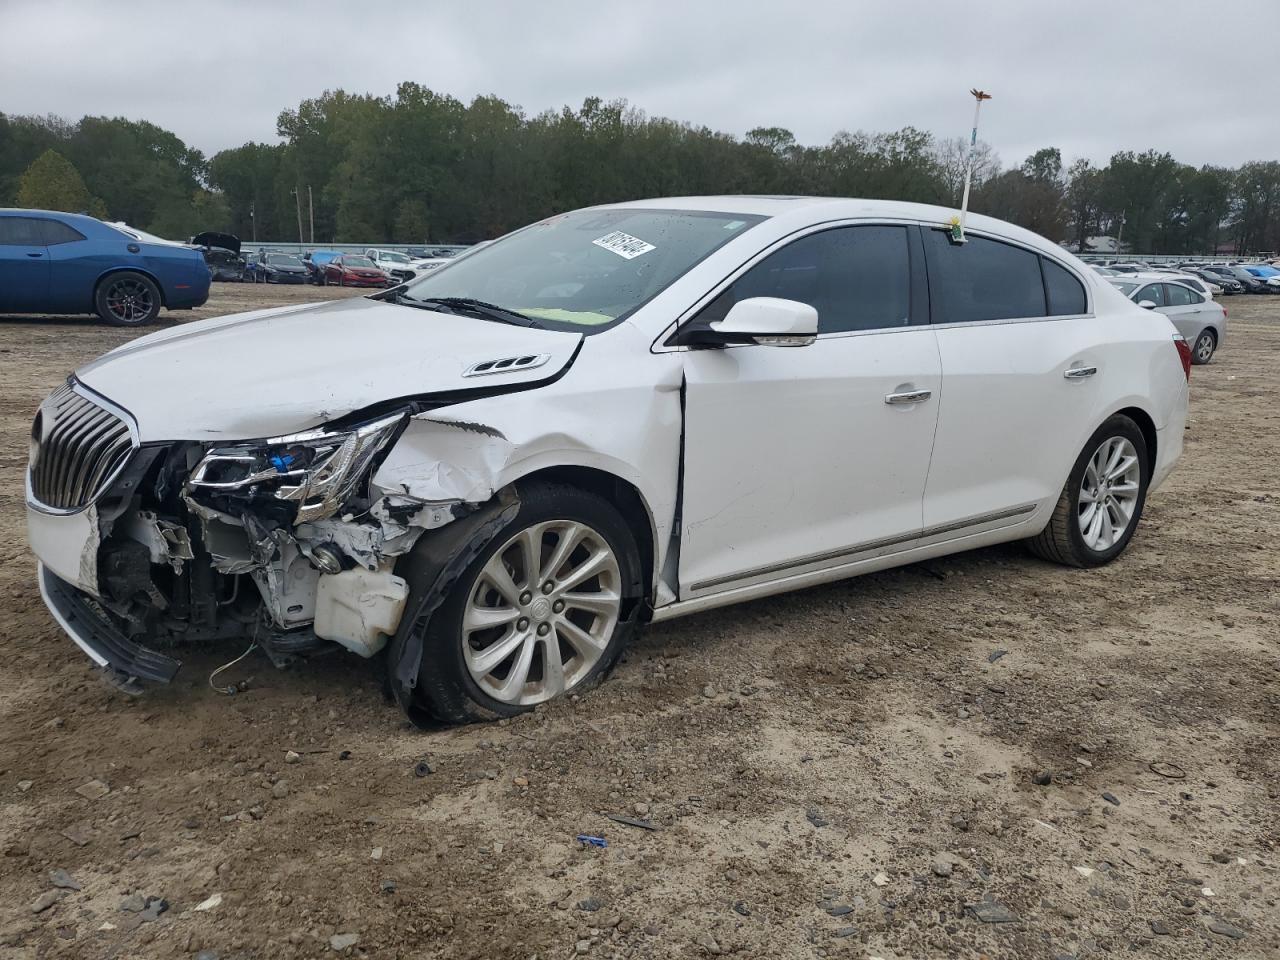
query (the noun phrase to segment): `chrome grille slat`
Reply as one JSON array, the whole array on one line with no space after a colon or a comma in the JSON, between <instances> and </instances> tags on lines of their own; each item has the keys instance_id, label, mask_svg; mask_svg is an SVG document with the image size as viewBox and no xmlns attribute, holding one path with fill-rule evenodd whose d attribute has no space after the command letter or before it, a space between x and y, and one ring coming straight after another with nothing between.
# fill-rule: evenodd
<instances>
[{"instance_id":1,"label":"chrome grille slat","mask_svg":"<svg viewBox=\"0 0 1280 960\"><path fill-rule=\"evenodd\" d=\"M128 424L114 411L87 398L67 385L52 393L40 409L40 432L29 468L31 494L42 504L54 510L77 510L87 506L97 498L130 457L134 448L134 440Z\"/></svg>"},{"instance_id":2,"label":"chrome grille slat","mask_svg":"<svg viewBox=\"0 0 1280 960\"><path fill-rule=\"evenodd\" d=\"M104 450L87 477L86 488L92 490L100 490L114 473L127 459L132 450L131 438L126 436L117 439L111 447Z\"/></svg>"},{"instance_id":3,"label":"chrome grille slat","mask_svg":"<svg viewBox=\"0 0 1280 960\"><path fill-rule=\"evenodd\" d=\"M78 408L72 416L87 412L83 420L74 421L69 417L64 417L61 423L70 425L59 436L60 457L56 476L53 486L60 501L67 501L72 497L78 469L83 466L76 462L75 451L80 450L92 451L95 431L104 426L109 429L113 418L105 411L84 411Z\"/></svg>"},{"instance_id":4,"label":"chrome grille slat","mask_svg":"<svg viewBox=\"0 0 1280 960\"><path fill-rule=\"evenodd\" d=\"M105 418L99 413L86 418L83 424L68 432L63 439L64 450L77 451L85 451L77 470L72 467L73 457L65 457L59 490L63 498L71 497L77 473L82 477L89 473L91 463L100 453L99 441L109 442L115 435L113 417L108 413Z\"/></svg>"}]
</instances>

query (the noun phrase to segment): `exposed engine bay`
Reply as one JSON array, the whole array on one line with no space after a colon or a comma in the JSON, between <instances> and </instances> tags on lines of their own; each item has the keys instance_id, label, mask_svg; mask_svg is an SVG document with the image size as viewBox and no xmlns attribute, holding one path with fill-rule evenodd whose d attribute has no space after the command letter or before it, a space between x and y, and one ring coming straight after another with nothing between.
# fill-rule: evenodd
<instances>
[{"instance_id":1,"label":"exposed engine bay","mask_svg":"<svg viewBox=\"0 0 1280 960\"><path fill-rule=\"evenodd\" d=\"M409 595L409 585L393 571L397 559L409 551L425 531L440 527L477 509L458 496L428 499L405 484L391 490L374 483L371 476L413 420L406 409L346 427L316 430L244 444L216 445L192 442L143 446L94 507L99 537L96 549L97 600L128 636L158 645L249 637L280 667L301 654L342 647L367 659L380 651L397 628ZM494 491L479 483L472 491L487 500Z\"/></svg>"}]
</instances>

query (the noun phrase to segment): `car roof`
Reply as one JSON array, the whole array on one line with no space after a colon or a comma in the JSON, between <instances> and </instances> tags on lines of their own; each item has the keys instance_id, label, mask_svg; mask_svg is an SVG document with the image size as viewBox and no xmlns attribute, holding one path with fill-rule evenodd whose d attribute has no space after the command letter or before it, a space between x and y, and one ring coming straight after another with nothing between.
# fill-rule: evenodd
<instances>
[{"instance_id":1,"label":"car roof","mask_svg":"<svg viewBox=\"0 0 1280 960\"><path fill-rule=\"evenodd\" d=\"M794 219L799 222L818 223L828 220L869 218L899 219L948 225L959 209L904 201L803 196L736 195L701 196L657 198L602 205L591 209L651 209L699 211ZM1033 232L1004 221L970 212L966 220L967 227L979 232L989 232L1036 247L1054 256L1073 258L1058 245Z\"/></svg>"},{"instance_id":2,"label":"car roof","mask_svg":"<svg viewBox=\"0 0 1280 960\"><path fill-rule=\"evenodd\" d=\"M46 218L62 219L71 222L80 221L94 223L102 223L102 221L88 215L31 208L0 208L0 215L26 216L35 215Z\"/></svg>"}]
</instances>

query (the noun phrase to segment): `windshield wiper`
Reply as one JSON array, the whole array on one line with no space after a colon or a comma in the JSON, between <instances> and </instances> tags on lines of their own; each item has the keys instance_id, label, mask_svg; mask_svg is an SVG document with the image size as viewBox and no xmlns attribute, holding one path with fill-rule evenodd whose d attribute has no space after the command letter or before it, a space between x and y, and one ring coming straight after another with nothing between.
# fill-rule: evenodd
<instances>
[{"instance_id":1,"label":"windshield wiper","mask_svg":"<svg viewBox=\"0 0 1280 960\"><path fill-rule=\"evenodd\" d=\"M397 302L405 305L430 309L443 307L449 312L480 317L514 325L541 329L542 325L535 319L519 312L480 300L460 297L415 298L402 295L398 297Z\"/></svg>"}]
</instances>

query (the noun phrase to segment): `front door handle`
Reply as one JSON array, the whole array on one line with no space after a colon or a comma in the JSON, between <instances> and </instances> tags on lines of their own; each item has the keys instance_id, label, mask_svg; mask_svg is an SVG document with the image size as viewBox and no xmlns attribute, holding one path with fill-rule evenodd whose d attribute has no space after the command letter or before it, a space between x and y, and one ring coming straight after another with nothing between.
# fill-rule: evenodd
<instances>
[{"instance_id":1,"label":"front door handle","mask_svg":"<svg viewBox=\"0 0 1280 960\"><path fill-rule=\"evenodd\" d=\"M38 258L43 256L43 252L29 252L25 255L32 258Z\"/></svg>"},{"instance_id":2,"label":"front door handle","mask_svg":"<svg viewBox=\"0 0 1280 960\"><path fill-rule=\"evenodd\" d=\"M1065 371L1064 377L1068 379L1082 379L1090 377L1096 374L1099 369L1095 366L1081 366L1071 368Z\"/></svg>"},{"instance_id":3,"label":"front door handle","mask_svg":"<svg viewBox=\"0 0 1280 960\"><path fill-rule=\"evenodd\" d=\"M915 390L898 393L893 393L885 396L885 404L910 404L923 402L928 400L931 396L931 391L927 390Z\"/></svg>"}]
</instances>

